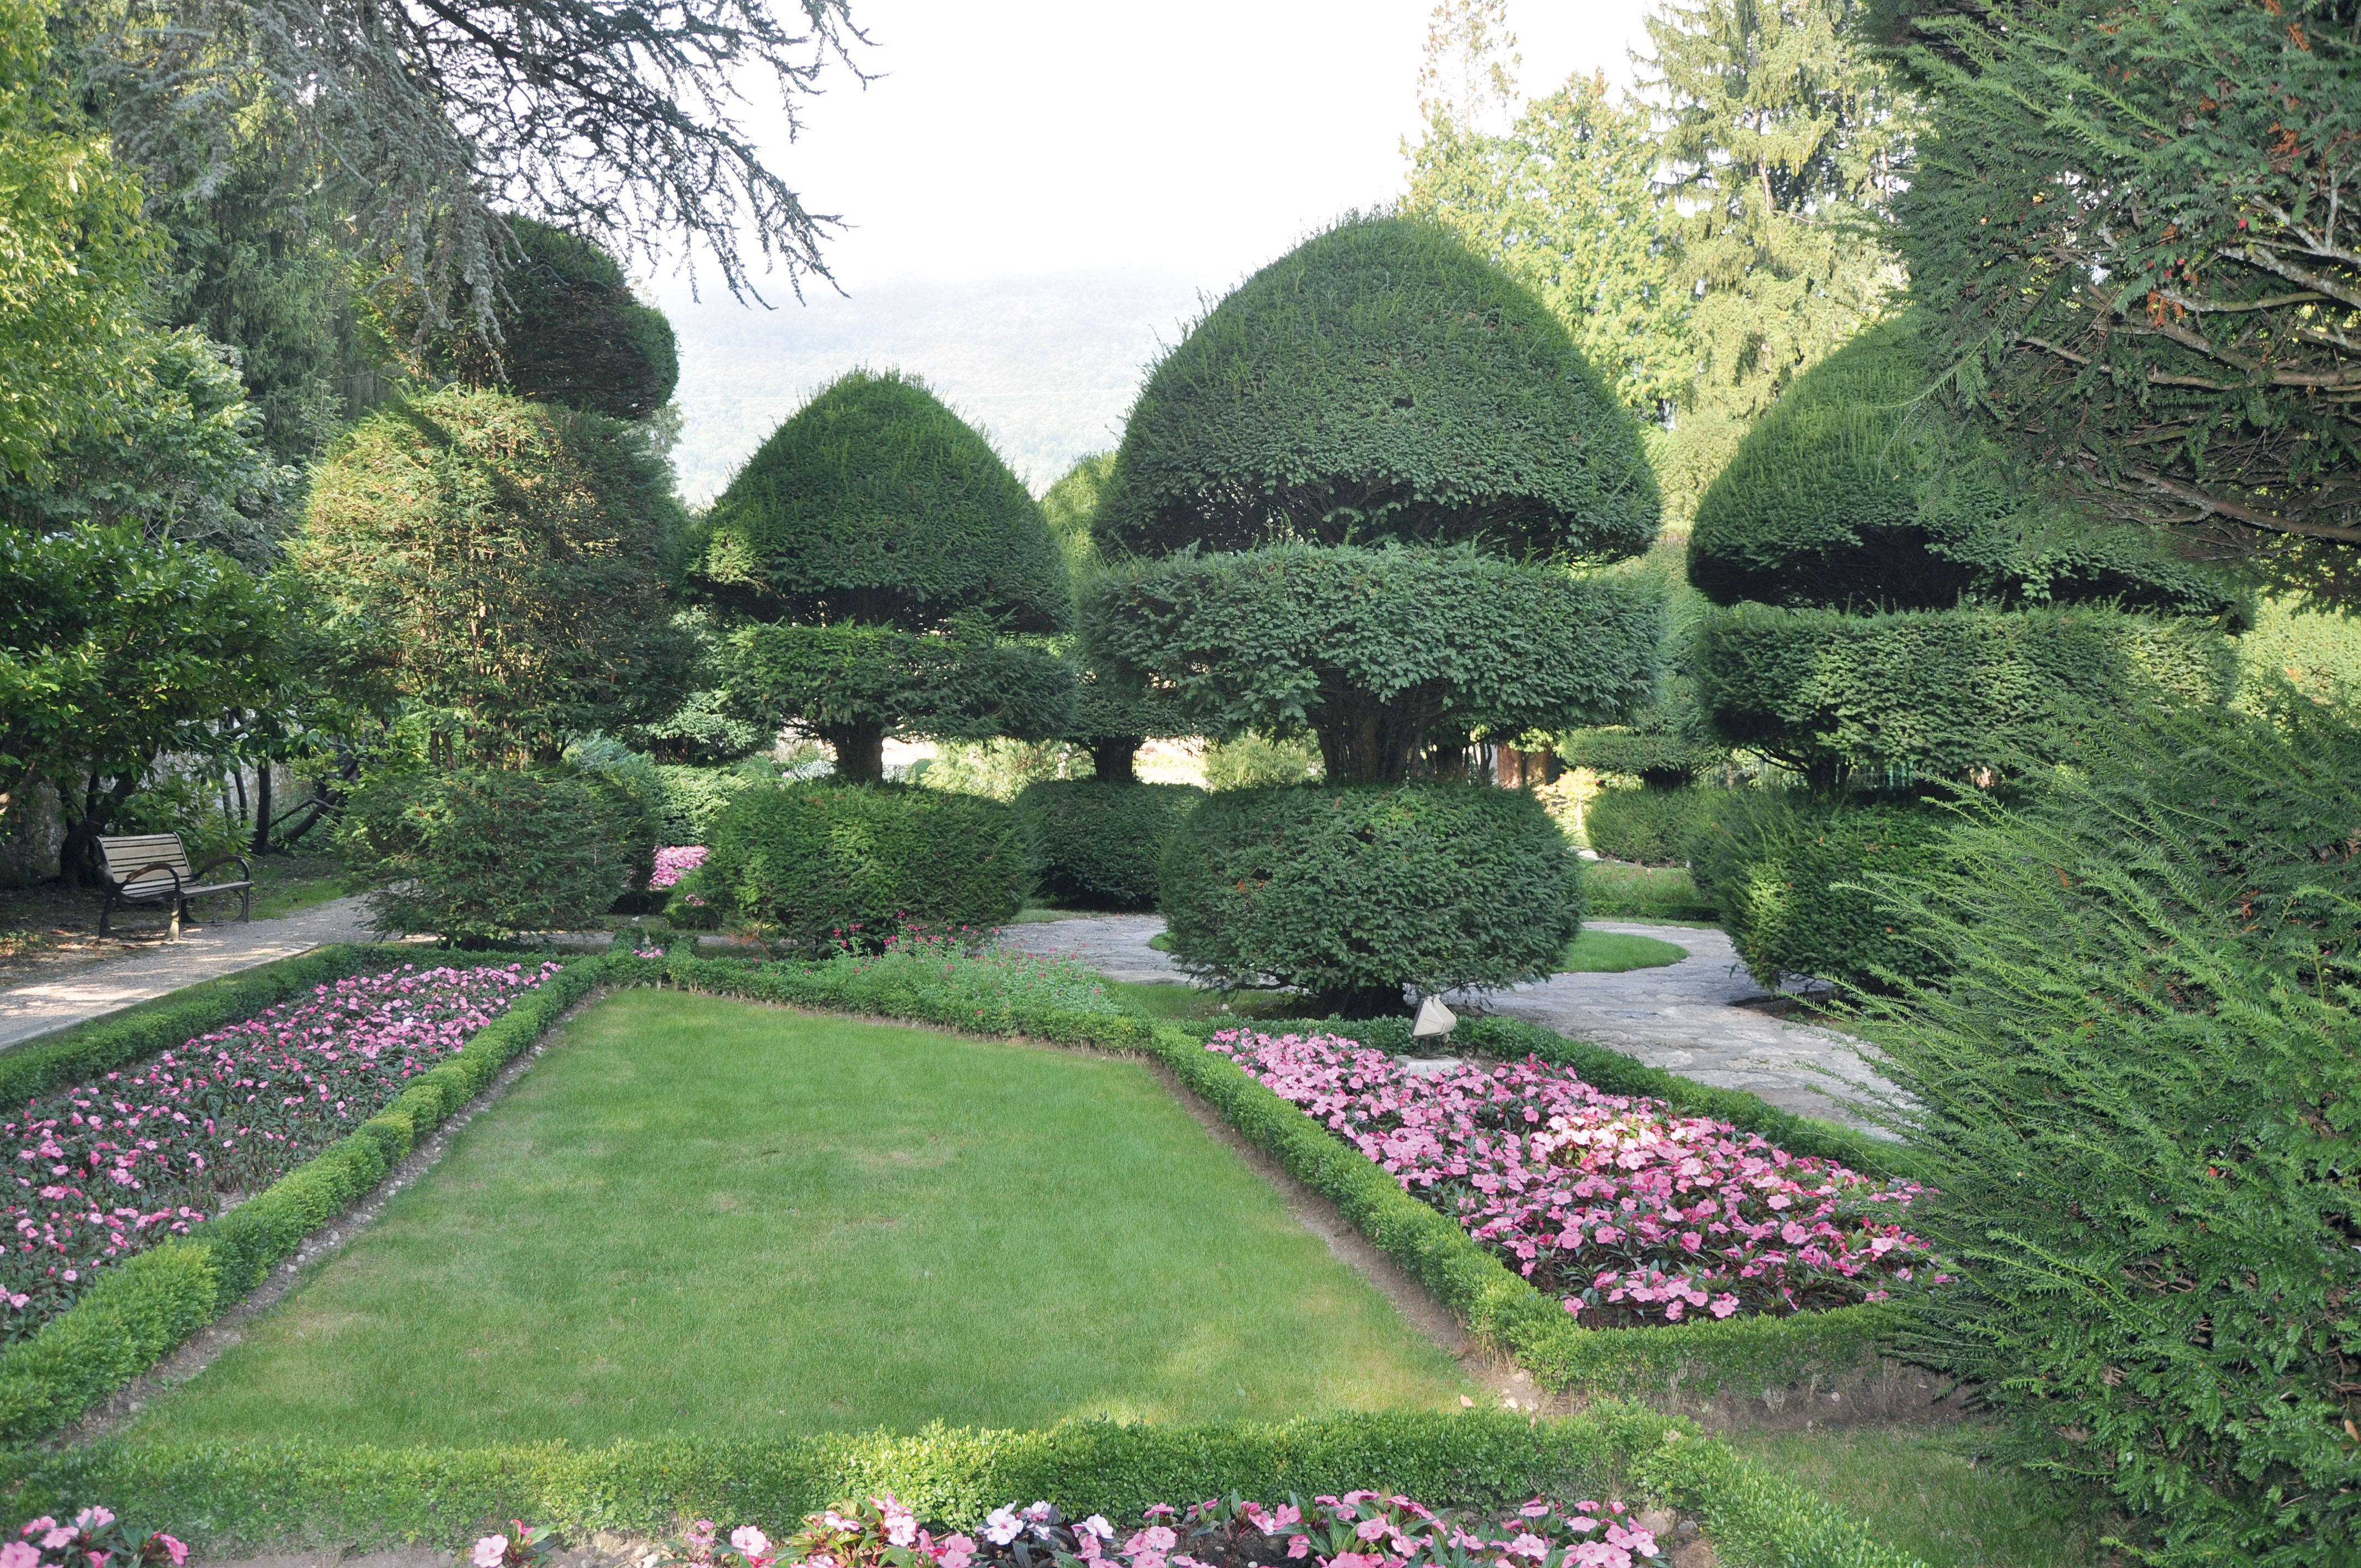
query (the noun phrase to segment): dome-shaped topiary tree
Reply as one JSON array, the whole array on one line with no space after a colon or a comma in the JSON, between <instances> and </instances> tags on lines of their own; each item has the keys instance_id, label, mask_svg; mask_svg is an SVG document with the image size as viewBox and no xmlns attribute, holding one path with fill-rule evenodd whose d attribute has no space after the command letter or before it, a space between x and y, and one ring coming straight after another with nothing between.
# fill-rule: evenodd
<instances>
[{"instance_id":1,"label":"dome-shaped topiary tree","mask_svg":"<svg viewBox=\"0 0 2361 1568\"><path fill-rule=\"evenodd\" d=\"M399 348L414 353L424 374L478 389L495 389L629 421L644 420L671 400L678 379L677 341L665 315L636 296L620 264L598 242L533 219L514 216L509 223L517 250L500 277L492 316L498 337L485 331L469 300L457 297L445 309L446 324L417 343L423 310L414 291L394 283L382 290L378 306L384 329Z\"/></svg>"},{"instance_id":2,"label":"dome-shaped topiary tree","mask_svg":"<svg viewBox=\"0 0 2361 1568\"><path fill-rule=\"evenodd\" d=\"M1170 695L1140 682L1104 678L1084 661L1078 663L1073 704L1060 738L1090 751L1094 778L1115 784L1137 783L1136 756L1148 740L1195 734L1196 727ZM1041 504L1081 594L1099 570L1099 554L1092 527L1115 462L1113 452L1099 452L1082 456L1043 496Z\"/></svg>"},{"instance_id":3,"label":"dome-shaped topiary tree","mask_svg":"<svg viewBox=\"0 0 2361 1568\"><path fill-rule=\"evenodd\" d=\"M1472 786L1406 782L1422 769L1444 777L1472 731L1505 735L1619 718L1647 693L1664 610L1652 588L1573 569L1636 554L1653 536L1659 506L1638 432L1557 323L1530 292L1438 226L1413 218L1352 216L1248 279L1158 365L1137 402L1093 526L1110 565L1086 590L1084 641L1102 675L1168 690L1203 733L1312 731L1339 810L1389 831L1318 833L1287 790L1243 792L1176 842L1164 872L1167 890L1187 889L1188 918L1173 923L1177 956L1210 975L1278 977L1355 1011L1399 1006L1402 989L1503 983L1547 971L1579 916L1573 861L1529 795L1475 810L1411 805L1415 793ZM1469 889L1447 869L1526 855L1553 845L1518 883L1524 926L1461 917ZM1279 885L1308 876L1356 890L1350 900ZM1272 854L1269 846L1311 832L1319 852ZM1207 869L1252 861L1265 870L1230 878ZM1448 927L1483 939L1427 940Z\"/></svg>"},{"instance_id":4,"label":"dome-shaped topiary tree","mask_svg":"<svg viewBox=\"0 0 2361 1568\"><path fill-rule=\"evenodd\" d=\"M2094 527L1925 395L1930 381L1918 319L1907 313L1873 325L1806 375L1754 428L1701 500L1687 554L1691 583L1723 609L1704 618L1697 652L1701 703L1723 738L1785 760L1827 784L1864 764L1978 778L2070 750L2076 724L2131 702L2218 693L2225 650L2215 632L2246 616L2246 598L2214 573L2125 529Z\"/></svg>"},{"instance_id":5,"label":"dome-shaped topiary tree","mask_svg":"<svg viewBox=\"0 0 2361 1568\"><path fill-rule=\"evenodd\" d=\"M891 733L1037 739L1056 735L1071 704L1071 674L1047 648L1012 636L1061 631L1071 619L1069 576L1040 508L986 441L914 378L855 370L821 391L759 448L707 514L697 536L694 576L705 593L753 622L733 636L727 657L730 700L737 710L773 722L798 719L834 749L842 775L863 783L882 777L882 741Z\"/></svg>"}]
</instances>

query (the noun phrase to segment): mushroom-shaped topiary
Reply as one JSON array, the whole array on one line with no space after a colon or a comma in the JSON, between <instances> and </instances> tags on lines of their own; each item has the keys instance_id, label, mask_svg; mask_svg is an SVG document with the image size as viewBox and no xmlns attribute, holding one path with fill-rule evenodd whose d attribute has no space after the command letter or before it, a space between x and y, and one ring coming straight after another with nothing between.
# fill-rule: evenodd
<instances>
[{"instance_id":1,"label":"mushroom-shaped topiary","mask_svg":"<svg viewBox=\"0 0 2361 1568\"><path fill-rule=\"evenodd\" d=\"M1993 605L2106 601L2173 614L2219 615L2242 602L2217 576L2121 527L2095 529L2069 507L2047 497L1992 444L1962 425L1931 398L1919 315L1906 313L1872 325L1804 375L1751 432L1700 501L1689 543L1690 582L1714 602L1886 609L1948 609L1964 599Z\"/></svg>"},{"instance_id":2,"label":"mushroom-shaped topiary","mask_svg":"<svg viewBox=\"0 0 2361 1568\"><path fill-rule=\"evenodd\" d=\"M882 777L882 742L888 733L1041 738L1056 733L1069 700L1071 674L1043 647L1007 641L1007 634L1058 632L1071 618L1069 576L1041 509L989 444L915 378L856 370L826 388L766 441L710 509L698 533L695 578L713 598L754 621L731 641L730 690L736 709L773 721L801 720L835 749L840 773L858 782Z\"/></svg>"},{"instance_id":3,"label":"mushroom-shaped topiary","mask_svg":"<svg viewBox=\"0 0 2361 1568\"><path fill-rule=\"evenodd\" d=\"M484 331L470 300L459 297L447 307L448 323L424 343L421 370L477 389L494 389L628 421L642 420L671 400L679 375L675 331L662 312L638 299L619 262L595 241L532 219L510 219L518 251L500 278L492 313L498 341ZM405 348L414 342L423 313L416 294L396 283L383 291L379 307L386 333Z\"/></svg>"},{"instance_id":4,"label":"mushroom-shaped topiary","mask_svg":"<svg viewBox=\"0 0 2361 1568\"><path fill-rule=\"evenodd\" d=\"M1659 498L1637 428L1556 320L1525 287L1436 224L1406 217L1352 217L1263 269L1218 305L1157 367L1135 406L1093 528L1103 547L1142 554L1242 549L1270 542L1444 543L1474 539L1513 557L1615 559L1644 550L1658 527Z\"/></svg>"},{"instance_id":5,"label":"mushroom-shaped topiary","mask_svg":"<svg viewBox=\"0 0 2361 1568\"><path fill-rule=\"evenodd\" d=\"M1115 784L1137 783L1136 756L1148 739L1192 735L1198 729L1170 694L1139 682L1105 678L1085 663L1079 665L1072 706L1061 739L1090 750L1095 778ZM1115 459L1112 451L1082 456L1042 497L1042 506L1080 589L1098 572L1099 557L1092 528Z\"/></svg>"}]
</instances>

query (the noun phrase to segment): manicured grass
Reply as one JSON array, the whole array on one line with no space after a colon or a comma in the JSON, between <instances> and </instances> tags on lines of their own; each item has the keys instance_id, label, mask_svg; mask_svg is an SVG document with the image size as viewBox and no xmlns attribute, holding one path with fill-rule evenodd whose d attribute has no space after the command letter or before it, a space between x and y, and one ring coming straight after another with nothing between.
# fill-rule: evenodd
<instances>
[{"instance_id":1,"label":"manicured grass","mask_svg":"<svg viewBox=\"0 0 2361 1568\"><path fill-rule=\"evenodd\" d=\"M587 1011L496 1108L464 1130L444 1163L192 1383L156 1402L137 1431L179 1440L311 1436L343 1443L581 1442L692 1430L750 1435L874 1427L1031 1427L1093 1413L1163 1420L1272 1419L1341 1408L1456 1407L1465 1386L1454 1364L1293 1220L1277 1193L1198 1126L1140 1063L638 990Z\"/></svg>"},{"instance_id":2,"label":"manicured grass","mask_svg":"<svg viewBox=\"0 0 2361 1568\"><path fill-rule=\"evenodd\" d=\"M1558 965L1558 972L1619 972L1675 964L1687 957L1686 950L1672 943L1643 936L1584 929L1567 948Z\"/></svg>"},{"instance_id":3,"label":"manicured grass","mask_svg":"<svg viewBox=\"0 0 2361 1568\"><path fill-rule=\"evenodd\" d=\"M253 916L258 919L284 917L315 906L341 895L338 863L332 857L313 855L269 855L250 861L254 872ZM198 912L222 919L221 911L227 910L230 920L235 918L236 904L225 898L202 901ZM235 877L235 866L223 869Z\"/></svg>"},{"instance_id":4,"label":"manicured grass","mask_svg":"<svg viewBox=\"0 0 2361 1568\"><path fill-rule=\"evenodd\" d=\"M1124 981L1104 981L1106 992L1136 1012L1151 1018L1182 1020L1244 1018L1280 1018L1303 1015L1312 1004L1305 998L1289 992L1245 990L1227 994L1180 982Z\"/></svg>"},{"instance_id":5,"label":"manicured grass","mask_svg":"<svg viewBox=\"0 0 2361 1568\"><path fill-rule=\"evenodd\" d=\"M1719 911L1699 894L1687 869L1676 867L1650 867L1612 861L1585 862L1582 882L1588 918L1718 924Z\"/></svg>"},{"instance_id":6,"label":"manicured grass","mask_svg":"<svg viewBox=\"0 0 2361 1568\"><path fill-rule=\"evenodd\" d=\"M1899 1428L1732 1434L1731 1441L1752 1458L1874 1525L1884 1542L1918 1555L1929 1568L2088 1568L2115 1560L2097 1544L2111 1528L2103 1517L2042 1478L1985 1460L1972 1464L1980 1431L1972 1426L1953 1430Z\"/></svg>"}]
</instances>

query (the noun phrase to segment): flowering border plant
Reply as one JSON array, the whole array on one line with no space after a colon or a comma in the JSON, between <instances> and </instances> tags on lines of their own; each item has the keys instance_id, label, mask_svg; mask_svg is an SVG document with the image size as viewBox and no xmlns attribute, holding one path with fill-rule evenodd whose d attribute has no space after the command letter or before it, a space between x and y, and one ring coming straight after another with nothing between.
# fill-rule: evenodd
<instances>
[{"instance_id":1,"label":"flowering border plant","mask_svg":"<svg viewBox=\"0 0 2361 1568\"><path fill-rule=\"evenodd\" d=\"M701 1519L676 1548L673 1562L692 1568L1659 1568L1665 1562L1657 1542L1620 1501L1558 1504L1537 1497L1503 1518L1439 1514L1403 1496L1357 1491L1268 1507L1234 1495L1178 1508L1162 1503L1146 1510L1137 1528L1120 1530L1101 1514L1071 1520L1047 1500L994 1509L974 1530L938 1538L889 1493L807 1516L803 1530L779 1546L750 1524L731 1532L728 1552L719 1551L717 1526Z\"/></svg>"},{"instance_id":2,"label":"flowering border plant","mask_svg":"<svg viewBox=\"0 0 2361 1568\"><path fill-rule=\"evenodd\" d=\"M709 851L703 846L668 846L658 848L654 852L653 870L649 882L651 890L674 888L687 873L704 864Z\"/></svg>"},{"instance_id":3,"label":"flowering border plant","mask_svg":"<svg viewBox=\"0 0 2361 1568\"><path fill-rule=\"evenodd\" d=\"M1691 1312L1784 1314L1885 1299L1896 1289L1944 1283L1926 1244L1905 1229L1903 1210L1924 1190L1909 1181L1879 1181L1827 1158L1794 1156L1724 1122L1676 1115L1659 1101L1607 1094L1538 1058L1487 1068L1465 1064L1437 1074L1411 1074L1388 1055L1338 1036L1224 1030L1207 1043L1386 1170L1409 1192L1437 1208L1587 1323L1613 1327L1679 1321Z\"/></svg>"},{"instance_id":4,"label":"flowering border plant","mask_svg":"<svg viewBox=\"0 0 2361 1568\"><path fill-rule=\"evenodd\" d=\"M391 970L317 987L310 998L215 1030L141 1063L33 1098L0 1124L0 1148L10 1149L18 1192L0 1212L12 1235L0 1260L0 1344L27 1338L71 1304L102 1269L204 1221L233 1197L258 1191L345 1135L395 1098L413 1078L459 1052L473 1035L560 969L551 962L528 970L522 966Z\"/></svg>"},{"instance_id":5,"label":"flowering border plant","mask_svg":"<svg viewBox=\"0 0 2361 1568\"><path fill-rule=\"evenodd\" d=\"M103 1506L83 1508L68 1523L45 1515L23 1524L16 1539L0 1545L0 1568L182 1568L190 1551L181 1541L164 1532L137 1532Z\"/></svg>"}]
</instances>

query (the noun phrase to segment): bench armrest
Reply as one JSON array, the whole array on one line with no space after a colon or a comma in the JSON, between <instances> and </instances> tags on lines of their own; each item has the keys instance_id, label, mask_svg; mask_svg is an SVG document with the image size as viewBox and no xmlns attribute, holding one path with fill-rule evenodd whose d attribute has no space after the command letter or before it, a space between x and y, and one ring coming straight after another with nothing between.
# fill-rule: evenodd
<instances>
[{"instance_id":1,"label":"bench armrest","mask_svg":"<svg viewBox=\"0 0 2361 1568\"><path fill-rule=\"evenodd\" d=\"M250 868L246 858L242 855L234 852L218 856L196 868L192 874L195 878L200 878L215 867L234 861L239 868L242 879L250 883L252 879Z\"/></svg>"},{"instance_id":2,"label":"bench armrest","mask_svg":"<svg viewBox=\"0 0 2361 1568\"><path fill-rule=\"evenodd\" d=\"M176 889L182 884L180 872L169 862L152 862L135 869L118 877L107 872L109 882L117 890L126 887L133 882L151 872L163 871L172 877Z\"/></svg>"}]
</instances>

